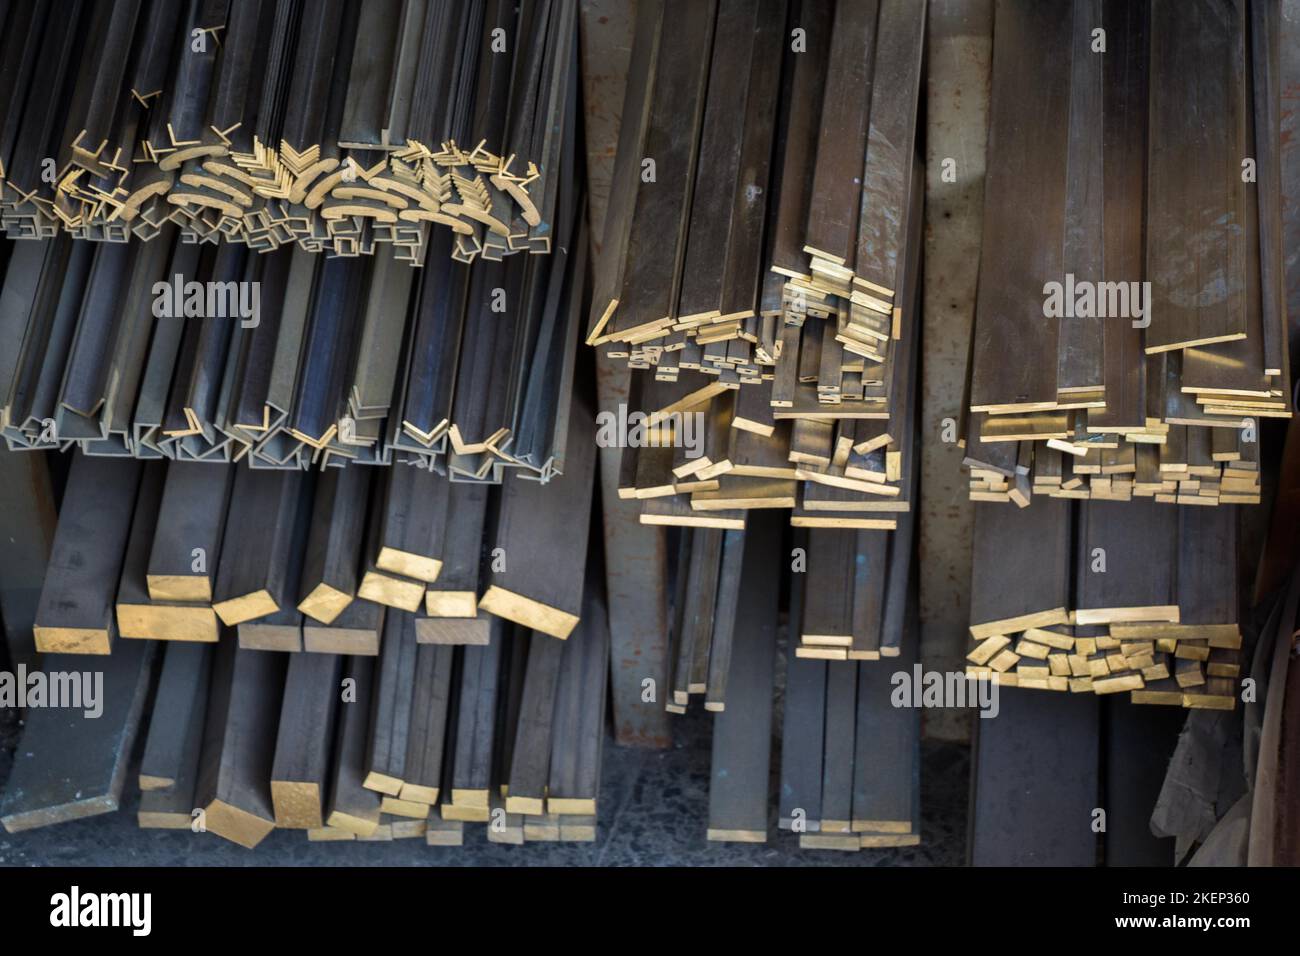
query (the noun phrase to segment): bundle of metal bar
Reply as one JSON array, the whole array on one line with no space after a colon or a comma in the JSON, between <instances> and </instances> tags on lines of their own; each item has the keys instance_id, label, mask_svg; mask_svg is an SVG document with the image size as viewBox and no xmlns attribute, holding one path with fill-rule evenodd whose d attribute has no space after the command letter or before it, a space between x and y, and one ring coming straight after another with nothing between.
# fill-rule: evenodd
<instances>
[{"instance_id":1,"label":"bundle of metal bar","mask_svg":"<svg viewBox=\"0 0 1300 956\"><path fill-rule=\"evenodd\" d=\"M0 427L9 448L80 449L88 454L225 463L245 459L258 469L304 469L348 464L415 464L458 481L499 483L507 470L521 470L546 483L561 470L587 265L585 213L568 165L555 212L556 253L461 265L444 256L414 279L387 249L367 258L326 258L293 247L251 257L240 245L194 246L171 223L164 223L153 243L78 244L65 236L17 245L1 268L0 341L11 344L0 361Z\"/></svg>"},{"instance_id":2,"label":"bundle of metal bar","mask_svg":"<svg viewBox=\"0 0 1300 956\"><path fill-rule=\"evenodd\" d=\"M796 655L800 658L871 661L899 656L910 575L913 515L900 515L897 528L885 534L829 528L813 528L806 537L807 571L819 584L805 596Z\"/></svg>"},{"instance_id":3,"label":"bundle of metal bar","mask_svg":"<svg viewBox=\"0 0 1300 956\"><path fill-rule=\"evenodd\" d=\"M55 15L37 0L18 0L0 52L5 66L0 93L5 119L0 135L0 232L12 238L41 239L62 230L83 239L122 242L132 235L151 240L171 221L189 243L230 241L264 252L288 244L351 257L391 245L398 260L423 265L432 225L445 226L454 236L444 252L461 261L552 250L562 206L560 178L576 152L572 136L577 110L577 5L563 0L482 0L453 4L414 0L332 0L310 7L299 0L118 0L64 4Z\"/></svg>"},{"instance_id":4,"label":"bundle of metal bar","mask_svg":"<svg viewBox=\"0 0 1300 956\"><path fill-rule=\"evenodd\" d=\"M485 645L461 648L417 643L412 613L390 613L379 659L321 654L289 656L260 653L237 647L230 634L215 649L171 644L158 684L139 781L141 792L140 827L190 829L192 807L202 807L205 828L251 848L277 828L304 830L313 841L383 840L423 836L429 845L459 845L466 821L486 823L490 841L512 843L540 840L594 841L608 661L608 637L601 599L592 593L582 627L565 643L498 621ZM260 747L230 748L234 734L259 736ZM29 820L14 816L14 828L52 822L28 813Z\"/></svg>"},{"instance_id":5,"label":"bundle of metal bar","mask_svg":"<svg viewBox=\"0 0 1300 956\"><path fill-rule=\"evenodd\" d=\"M774 380L734 390L698 371L685 372L674 382L634 376L628 405L636 411L602 423L602 440L624 444L618 485L621 498L643 500L642 523L743 530L749 509L792 508L791 524L798 527L892 530L913 505L918 394L919 323L910 322L887 363L893 373L882 404L876 410L819 404L814 383L827 353L821 324L806 324L802 340L795 327L786 325L788 366L783 358ZM920 266L920 179L911 197L916 213L910 233L903 302L914 303L918 294ZM800 376L801 366L809 373L805 398L781 405L777 397Z\"/></svg>"},{"instance_id":6,"label":"bundle of metal bar","mask_svg":"<svg viewBox=\"0 0 1300 956\"><path fill-rule=\"evenodd\" d=\"M772 406L839 418L889 418L893 355L911 322L905 295L909 236L920 227L915 151L926 4L897 0L837 4L832 0L748 4L725 0L689 9L670 1L654 5L639 21L635 40L653 55L633 59L646 73L628 86L613 189L630 194L626 216L609 217L605 247L620 261L594 299L587 341L667 382L696 369L731 389L775 379ZM823 320L804 326L808 314Z\"/></svg>"},{"instance_id":7,"label":"bundle of metal bar","mask_svg":"<svg viewBox=\"0 0 1300 956\"><path fill-rule=\"evenodd\" d=\"M890 661L901 655L912 576L913 516L905 511L898 516L897 527L885 533L824 526L796 530L790 555L791 582L810 581L799 589L804 600L792 606L790 619L799 637L790 644L795 658L828 661ZM753 662L735 663L745 602L742 598L742 556L755 547L764 548L770 562L785 563L779 537L769 533L775 516L770 510L757 512L746 530L685 526L678 531L675 543L677 559L670 564L674 587L670 605L668 687L664 706L670 713L686 713L693 697L702 694L706 711L727 711L729 675L736 666L749 667ZM745 543L756 532L765 542L760 545Z\"/></svg>"},{"instance_id":8,"label":"bundle of metal bar","mask_svg":"<svg viewBox=\"0 0 1300 956\"><path fill-rule=\"evenodd\" d=\"M920 712L916 706L898 706L899 675L905 683L918 681L919 637L916 596L903 585L884 626L899 638L890 667L859 659L844 661L803 654L795 641L788 642L778 814L779 827L797 833L801 848L847 850L920 844ZM809 604L826 585L809 574L794 575L791 592L790 620L807 620Z\"/></svg>"},{"instance_id":9,"label":"bundle of metal bar","mask_svg":"<svg viewBox=\"0 0 1300 956\"><path fill-rule=\"evenodd\" d=\"M739 608L743 556L747 537L743 532L700 528L682 530L678 542L678 560L673 567L675 582L670 633L670 696L664 705L669 712L685 714L692 695L703 694L705 710L725 711L727 689L737 625L736 618Z\"/></svg>"},{"instance_id":10,"label":"bundle of metal bar","mask_svg":"<svg viewBox=\"0 0 1300 956\"><path fill-rule=\"evenodd\" d=\"M397 619L393 611L411 612L417 643L434 645L485 644L498 617L563 640L576 629L583 613L595 457L590 442L577 440L591 426L588 414L573 415L566 474L548 485L513 477L499 495L482 485L449 483L445 477L407 465L383 470L373 482L365 469L332 470L322 475L190 462L142 462L74 454L65 503L54 526L51 559L43 572L34 626L37 651L112 654L115 638L214 643L223 624L233 629L242 648L370 655L380 653L382 629ZM573 560L558 561L549 556L557 548L567 548Z\"/></svg>"},{"instance_id":11,"label":"bundle of metal bar","mask_svg":"<svg viewBox=\"0 0 1300 956\"><path fill-rule=\"evenodd\" d=\"M1293 410L1282 280L1279 63L1276 4L1210 0L1181 4L1160 0L1073 0L1071 19L1050 5L1006 0L999 4L994 50L989 176L963 444L972 500L1028 503L1033 495L1114 501L1143 497L1185 505L1252 504L1260 501L1259 420L1290 417ZM1192 108L1215 119L1193 128L1172 119ZM1099 23L1110 45L1102 57L1094 50Z\"/></svg>"},{"instance_id":12,"label":"bundle of metal bar","mask_svg":"<svg viewBox=\"0 0 1300 956\"><path fill-rule=\"evenodd\" d=\"M1227 710L1235 708L1242 638L1237 619L1236 553L1237 516L1234 508L1165 510L1152 500L1122 504L1092 501L1080 505L1079 528L1072 540L1070 501L1040 501L1025 509L977 506L968 675L1005 686L1102 695L1129 691L1132 702Z\"/></svg>"},{"instance_id":13,"label":"bundle of metal bar","mask_svg":"<svg viewBox=\"0 0 1300 956\"><path fill-rule=\"evenodd\" d=\"M642 501L642 523L740 531L750 509L791 508L794 526L891 530L911 507L912 439L916 409L923 176L915 148L925 3L836 4L830 0L803 0L791 5L649 3L639 14L612 189L620 214L607 216L603 250L612 265L600 271L586 341L655 375L634 374L626 415L602 425L603 439L623 445L619 495ZM866 284L853 285L856 265L835 281L824 253L833 232L852 248ZM880 70L890 78L865 98L859 92ZM861 331L876 328L881 314L887 317L880 338Z\"/></svg>"},{"instance_id":14,"label":"bundle of metal bar","mask_svg":"<svg viewBox=\"0 0 1300 956\"><path fill-rule=\"evenodd\" d=\"M104 696L85 701L105 709L93 742L63 724L28 728L29 767L16 770L0 816L11 831L117 809L125 761L149 687L150 639L163 641L166 652L140 772L140 826L185 829L196 824L238 844L253 848L276 828L307 829L310 839L343 840L425 836L430 845L460 843L464 821L492 822L492 840L594 840L609 647L600 587L580 587L567 641L486 613L482 640L424 639L421 623L480 613L479 587L511 585L522 600L538 594L537 581L561 587L568 570L502 575L531 562L482 485L459 486L417 468L391 468L373 490L364 470L328 471L313 494L310 475L186 462L141 463L77 454L36 618L37 645L45 651L112 653ZM398 610L390 588L374 603L364 598L367 566L417 586L417 605L428 581L429 612ZM571 535L578 512L590 512L591 469L583 487L574 486L572 514L560 508L560 522ZM434 590L445 566L465 591ZM481 536L499 527L502 545L489 555ZM463 522L451 511L477 507L478 521ZM114 647L113 634L134 639ZM583 576L586 562L567 562ZM72 660L50 657L49 668Z\"/></svg>"},{"instance_id":15,"label":"bundle of metal bar","mask_svg":"<svg viewBox=\"0 0 1300 956\"><path fill-rule=\"evenodd\" d=\"M483 823L490 842L594 841L609 639L600 600L593 594L582 627L565 643L497 621L488 643L461 648L415 644L412 633L396 633L412 627L413 616L405 613L365 690L372 702L368 728L361 716L361 741L347 751L339 748L337 774L359 781L359 788L348 787L347 804L331 808L324 829L308 831L311 839L383 839L399 835L398 828L420 822L428 845L460 845L466 823ZM385 658L415 654L412 672Z\"/></svg>"},{"instance_id":16,"label":"bundle of metal bar","mask_svg":"<svg viewBox=\"0 0 1300 956\"><path fill-rule=\"evenodd\" d=\"M1064 700L1018 688L1001 690L997 697L997 719L978 720L972 756L968 861L974 866L1169 866L1175 863L1176 840L1155 835L1162 787L1186 721L1186 715L1179 710L1144 708L1119 696L1072 695ZM1101 821L1107 825L1062 829L1061 815Z\"/></svg>"}]
</instances>

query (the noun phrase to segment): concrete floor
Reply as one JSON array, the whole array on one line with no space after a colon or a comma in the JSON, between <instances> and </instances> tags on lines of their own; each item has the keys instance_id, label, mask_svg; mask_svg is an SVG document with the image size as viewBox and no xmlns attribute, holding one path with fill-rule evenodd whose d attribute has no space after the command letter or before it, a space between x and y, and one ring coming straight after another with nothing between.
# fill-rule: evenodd
<instances>
[{"instance_id":1,"label":"concrete floor","mask_svg":"<svg viewBox=\"0 0 1300 956\"><path fill-rule=\"evenodd\" d=\"M674 720L675 747L656 752L605 746L598 840L591 844L534 843L516 847L487 842L483 825L467 825L463 848L430 847L415 839L381 843L309 843L301 832L277 831L251 852L210 834L137 829L134 817L139 797L132 767L122 810L111 814L18 834L0 833L0 866L246 866L250 865L533 866L814 866L959 865L963 862L969 761L966 747L948 742L923 746L922 788L923 841L920 847L852 852L799 850L795 836L771 829L768 844L722 844L706 842L711 717L700 711ZM0 787L8 774L18 730L13 712L0 713Z\"/></svg>"}]
</instances>

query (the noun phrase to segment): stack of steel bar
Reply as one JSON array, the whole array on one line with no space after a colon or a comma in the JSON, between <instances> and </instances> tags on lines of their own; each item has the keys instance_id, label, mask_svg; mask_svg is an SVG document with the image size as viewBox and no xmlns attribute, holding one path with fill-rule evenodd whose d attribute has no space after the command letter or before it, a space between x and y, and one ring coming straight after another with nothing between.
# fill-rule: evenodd
<instances>
[{"instance_id":1,"label":"stack of steel bar","mask_svg":"<svg viewBox=\"0 0 1300 956\"><path fill-rule=\"evenodd\" d=\"M510 468L547 481L562 465L586 271L587 245L581 197L571 189L575 172L567 165L555 230L561 245L551 256L522 256L463 265L441 255L419 273L401 266L390 249L359 258L324 257L293 246L258 256L235 244L208 247L186 244L170 224L153 243L83 244L63 235L37 242L8 244L0 296L0 426L9 448L79 448L87 454L223 462L245 459L255 468L300 470L316 465L413 463L457 480L499 482ZM441 229L432 245L450 247L453 233Z\"/></svg>"},{"instance_id":2,"label":"stack of steel bar","mask_svg":"<svg viewBox=\"0 0 1300 956\"><path fill-rule=\"evenodd\" d=\"M290 655L241 647L230 632L215 644L166 644L139 771L139 826L208 832L251 849L277 828L304 830L310 840L387 840L414 836L439 847L462 843L465 822L485 822L489 841L512 843L540 840L594 841L609 638L599 600L591 595L582 627L565 643L498 620L487 643L460 648L419 642L414 615L400 611L386 616L378 658L334 653ZM152 644L142 642L109 660L104 714L97 720L70 719L56 709L29 714L20 759L0 804L0 821L12 832L117 809L150 682ZM48 657L46 669L73 664L75 657Z\"/></svg>"},{"instance_id":3,"label":"stack of steel bar","mask_svg":"<svg viewBox=\"0 0 1300 956\"><path fill-rule=\"evenodd\" d=\"M795 545L787 553L775 536L769 541L768 560L775 565L789 562L793 577L810 579L800 614L791 613L792 634L797 627L796 657L832 661L872 661L899 657L904 636L913 547L914 516L906 511L898 516L896 527L885 531L819 527L796 531ZM675 586L671 603L668 712L685 713L693 695L704 695L705 710L724 712L727 701L727 685L737 642L743 560L751 530L682 527L678 534L672 572ZM750 523L765 528L772 519L771 511L760 511Z\"/></svg>"},{"instance_id":4,"label":"stack of steel bar","mask_svg":"<svg viewBox=\"0 0 1300 956\"><path fill-rule=\"evenodd\" d=\"M999 691L997 719L978 720L972 756L968 828L968 861L975 866L1091 867L1096 866L1170 866L1176 864L1177 842L1157 825L1159 805L1167 805L1166 771L1179 778L1175 786L1180 792L1194 792L1176 754L1188 715L1173 708L1144 708L1118 696L1071 695L1064 699L1016 688ZM1221 801L1236 802L1230 794L1241 783L1226 783Z\"/></svg>"},{"instance_id":5,"label":"stack of steel bar","mask_svg":"<svg viewBox=\"0 0 1300 956\"><path fill-rule=\"evenodd\" d=\"M34 623L37 652L115 654L119 638L216 643L224 624L250 649L358 654L378 653L387 608L411 613L419 641L434 644L485 644L495 617L564 639L580 621L595 459L590 443L576 439L591 418L575 400L566 473L545 486L512 474L499 491L475 483L458 484L420 468L334 469L322 474L183 462L143 464L130 458L74 457ZM562 563L546 556L557 547L573 548L574 560Z\"/></svg>"},{"instance_id":6,"label":"stack of steel bar","mask_svg":"<svg viewBox=\"0 0 1300 956\"><path fill-rule=\"evenodd\" d=\"M809 660L795 640L787 642L783 704L779 827L797 832L801 848L855 850L866 847L909 846L919 843L919 710L894 705L890 690L900 671L911 672L918 641L915 595L908 596L905 578L886 617L886 629L897 638L890 657L897 666L859 664L860 654L848 661ZM689 559L679 566L677 621L684 629L676 644L670 710L685 710L689 692L705 693L705 708L714 712L707 840L722 842L764 842L768 840L778 643L777 630L783 563L779 558L783 524L772 514L757 516L747 532L693 531ZM809 603L820 601L838 584L812 564L796 568L790 579L790 622L810 619ZM722 579L699 586L700 551L722 547ZM797 547L806 550L805 532L795 532Z\"/></svg>"},{"instance_id":7,"label":"stack of steel bar","mask_svg":"<svg viewBox=\"0 0 1300 956\"><path fill-rule=\"evenodd\" d=\"M923 183L915 138L926 3L815 0L688 3L652 0L640 4L587 342L636 369L626 406L602 411L597 441L622 445L618 495L641 503L641 523L676 527L664 708L684 714L694 697L715 714L708 840L764 842L768 833L777 604L785 561L776 509L789 509L798 540L791 562L793 589L808 594L801 610L791 609L790 675L799 674L800 692L786 697L785 726L816 737L789 737L782 758L782 826L799 832L802 847L839 849L912 845L919 841L919 719L916 711L893 708L885 692L894 668L859 661L902 660L912 554L912 508L917 492L918 313ZM824 253L839 241L847 251L835 262ZM812 745L816 762L799 759Z\"/></svg>"},{"instance_id":8,"label":"stack of steel bar","mask_svg":"<svg viewBox=\"0 0 1300 956\"><path fill-rule=\"evenodd\" d=\"M923 177L915 147L926 4L904 0L836 4L827 0L685 3L668 0L640 6L602 253L611 263L597 279L587 342L654 374L635 374L628 407L646 420L623 457L621 495L644 500L643 522L738 529L750 508L793 508L797 525L887 529L908 509L919 325L915 318L919 274Z\"/></svg>"},{"instance_id":9,"label":"stack of steel bar","mask_svg":"<svg viewBox=\"0 0 1300 956\"><path fill-rule=\"evenodd\" d=\"M1128 692L1132 702L1228 710L1235 708L1241 666L1236 573L1237 509L1164 508L1152 501L1125 503L1091 501L1080 504L1076 532L1069 500L1039 501L1022 510L981 503L976 509L968 675L1015 687L1101 695Z\"/></svg>"},{"instance_id":10,"label":"stack of steel bar","mask_svg":"<svg viewBox=\"0 0 1300 956\"><path fill-rule=\"evenodd\" d=\"M622 260L610 285L595 298L589 344L621 343L611 354L672 381L682 369L698 369L730 387L780 376L783 359L798 368L800 329L809 313L836 321L831 336L822 336L826 322L811 324L813 358L825 353L811 398L826 404L885 404L890 353L901 338L908 235L916 212L910 204L926 4L896 0L836 4L830 0L747 3L719 0L701 5L654 3L638 22L636 44L649 48L633 61L611 202L627 215L610 215L611 250ZM776 405L796 404L803 388L776 395Z\"/></svg>"},{"instance_id":11,"label":"stack of steel bar","mask_svg":"<svg viewBox=\"0 0 1300 956\"><path fill-rule=\"evenodd\" d=\"M675 586L671 604L669 672L671 685L664 706L670 713L686 713L692 694L705 694L704 709L719 712L726 710L728 685L737 642L742 639L738 614L742 608L743 565L745 552L754 548L744 532L709 529L683 529L678 539L678 559L674 566ZM776 554L769 553L770 564L777 565Z\"/></svg>"},{"instance_id":12,"label":"stack of steel bar","mask_svg":"<svg viewBox=\"0 0 1300 956\"><path fill-rule=\"evenodd\" d=\"M814 584L805 592L795 655L800 658L872 661L899 656L905 632L905 615L909 592L914 521L910 513L899 516L898 528L883 535L877 532L814 528L807 533L807 573Z\"/></svg>"},{"instance_id":13,"label":"stack of steel bar","mask_svg":"<svg viewBox=\"0 0 1300 956\"><path fill-rule=\"evenodd\" d=\"M801 660L791 657L787 663L787 686L780 772L779 827L798 834L800 848L849 851L875 848L917 846L921 841L920 786L920 710L890 704L891 680L897 672L864 664ZM710 839L728 839L711 831Z\"/></svg>"},{"instance_id":14,"label":"stack of steel bar","mask_svg":"<svg viewBox=\"0 0 1300 956\"><path fill-rule=\"evenodd\" d=\"M904 588L896 594L892 576L885 630L898 638L890 654L882 645L881 654L891 660L889 667L850 650L849 659L812 659L791 639L787 651L780 775L779 827L798 833L800 847L838 850L917 845L920 841L920 710L896 700L899 681L915 680L919 643L916 594ZM824 603L825 582L814 576L811 564L807 575L796 575L791 590L791 621L809 620L813 603Z\"/></svg>"},{"instance_id":15,"label":"stack of steel bar","mask_svg":"<svg viewBox=\"0 0 1300 956\"><path fill-rule=\"evenodd\" d=\"M1232 0L1078 0L1066 5L1004 0L997 7L984 231L969 376L965 446L972 499L1027 504L1033 495L1124 501L1139 497L1190 505L1258 503L1260 494L1258 434L1259 419L1292 415L1281 226L1278 4Z\"/></svg>"},{"instance_id":16,"label":"stack of steel bar","mask_svg":"<svg viewBox=\"0 0 1300 956\"><path fill-rule=\"evenodd\" d=\"M16 0L7 8L0 86L0 230L13 238L48 238L60 230L90 240L153 239L173 222L187 242L238 242L263 252L288 244L345 256L368 254L389 243L396 258L420 266L429 252L463 261L550 250L562 164L572 159L577 106L577 4L568 0L475 0L453 3L424 0L187 0L71 0L67 3ZM429 248L434 226L450 232L446 241Z\"/></svg>"},{"instance_id":17,"label":"stack of steel bar","mask_svg":"<svg viewBox=\"0 0 1300 956\"><path fill-rule=\"evenodd\" d=\"M599 589L585 581L594 466L590 413L574 399L565 473L546 485L511 474L501 488L451 482L422 468L258 470L238 465L73 455L32 629L46 672L83 671L89 654L104 677L101 720L57 709L30 712L19 761L0 805L0 819L11 832L118 808L159 640L166 651L140 777L140 825L185 828L197 825L249 847L276 827L308 828L317 839L377 839L424 835L431 844L459 843L463 821L490 822L489 840L593 840L609 638ZM552 560L556 548L572 548L573 561Z\"/></svg>"},{"instance_id":18,"label":"stack of steel bar","mask_svg":"<svg viewBox=\"0 0 1300 956\"><path fill-rule=\"evenodd\" d=\"M797 657L836 661L871 661L899 656L904 630L904 615L911 573L915 517L911 511L900 509L895 518L854 527L858 519L797 509L791 521L800 537L793 551L776 547L768 558L775 564L789 562L795 578L808 574L815 583L800 615L791 615L792 629L798 628ZM704 694L704 708L720 712L725 709L727 680L735 641L742 556L747 529L743 511L736 511L711 526L689 514L647 513L641 520L681 526L669 551L678 555L671 567L675 585L670 614L668 670L672 691L665 705L670 712L684 713L693 694ZM915 471L908 475L907 500L914 500L919 488ZM768 520L775 505L757 510L749 525ZM733 429L734 436L749 436L747 431ZM650 507L672 498L650 500Z\"/></svg>"}]
</instances>

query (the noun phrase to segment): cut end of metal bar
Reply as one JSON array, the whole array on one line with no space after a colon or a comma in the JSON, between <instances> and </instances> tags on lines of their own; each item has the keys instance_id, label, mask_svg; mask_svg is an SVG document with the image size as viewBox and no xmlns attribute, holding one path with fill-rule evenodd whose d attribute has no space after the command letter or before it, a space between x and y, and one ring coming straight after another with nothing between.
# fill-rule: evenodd
<instances>
[{"instance_id":1,"label":"cut end of metal bar","mask_svg":"<svg viewBox=\"0 0 1300 956\"><path fill-rule=\"evenodd\" d=\"M105 655L111 654L112 640L111 629L37 626L33 629L37 653L63 653Z\"/></svg>"},{"instance_id":2,"label":"cut end of metal bar","mask_svg":"<svg viewBox=\"0 0 1300 956\"><path fill-rule=\"evenodd\" d=\"M274 613L279 609L275 600L265 588L256 591L213 604L213 609L227 626L232 626Z\"/></svg>"},{"instance_id":3,"label":"cut end of metal bar","mask_svg":"<svg viewBox=\"0 0 1300 956\"><path fill-rule=\"evenodd\" d=\"M382 547L376 560L376 564L380 569L428 583L435 583L444 563L439 559L402 551L391 547Z\"/></svg>"},{"instance_id":4,"label":"cut end of metal bar","mask_svg":"<svg viewBox=\"0 0 1300 956\"><path fill-rule=\"evenodd\" d=\"M128 639L166 640L208 643L215 643L219 637L218 619L212 608L205 606L191 606L118 603L116 607L117 630L120 637Z\"/></svg>"},{"instance_id":5,"label":"cut end of metal bar","mask_svg":"<svg viewBox=\"0 0 1300 956\"><path fill-rule=\"evenodd\" d=\"M302 613L324 624L331 624L338 616L354 600L354 596L338 590L323 582L315 587L297 606Z\"/></svg>"},{"instance_id":6,"label":"cut end of metal bar","mask_svg":"<svg viewBox=\"0 0 1300 956\"><path fill-rule=\"evenodd\" d=\"M147 574L146 583L150 598L155 601L206 603L212 600L211 582L207 576L191 575L161 575Z\"/></svg>"},{"instance_id":7,"label":"cut end of metal bar","mask_svg":"<svg viewBox=\"0 0 1300 956\"><path fill-rule=\"evenodd\" d=\"M205 823L207 830L248 849L253 849L275 829L275 822L258 816L216 799L205 808Z\"/></svg>"},{"instance_id":8,"label":"cut end of metal bar","mask_svg":"<svg viewBox=\"0 0 1300 956\"><path fill-rule=\"evenodd\" d=\"M425 613L430 617L453 618L475 618L478 614L478 598L474 591L444 591L428 590L425 594Z\"/></svg>"},{"instance_id":9,"label":"cut end of metal bar","mask_svg":"<svg viewBox=\"0 0 1300 956\"><path fill-rule=\"evenodd\" d=\"M271 780L271 793L275 816L275 826L280 828L297 829L317 829L325 825L322 819L322 795L320 786L314 782L284 781Z\"/></svg>"},{"instance_id":10,"label":"cut end of metal bar","mask_svg":"<svg viewBox=\"0 0 1300 956\"><path fill-rule=\"evenodd\" d=\"M425 590L423 582L400 579L370 570L364 576L358 592L359 597L387 606L413 612L419 609Z\"/></svg>"},{"instance_id":11,"label":"cut end of metal bar","mask_svg":"<svg viewBox=\"0 0 1300 956\"><path fill-rule=\"evenodd\" d=\"M397 796L400 792L403 781L394 777L374 771L369 771L362 784L366 788L390 796Z\"/></svg>"},{"instance_id":12,"label":"cut end of metal bar","mask_svg":"<svg viewBox=\"0 0 1300 956\"><path fill-rule=\"evenodd\" d=\"M490 613L559 639L566 639L576 626L579 620L577 616L497 586L490 586L480 602L480 606Z\"/></svg>"},{"instance_id":13,"label":"cut end of metal bar","mask_svg":"<svg viewBox=\"0 0 1300 956\"><path fill-rule=\"evenodd\" d=\"M422 804L424 811L420 816L427 816L430 807L437 804L440 788L408 783L404 783L398 796L401 801L413 804Z\"/></svg>"}]
</instances>

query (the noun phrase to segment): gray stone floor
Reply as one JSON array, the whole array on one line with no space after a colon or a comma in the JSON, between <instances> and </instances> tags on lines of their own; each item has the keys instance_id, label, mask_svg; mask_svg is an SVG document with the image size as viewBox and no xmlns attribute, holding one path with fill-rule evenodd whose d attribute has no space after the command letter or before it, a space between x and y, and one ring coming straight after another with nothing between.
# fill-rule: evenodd
<instances>
[{"instance_id":1,"label":"gray stone floor","mask_svg":"<svg viewBox=\"0 0 1300 956\"><path fill-rule=\"evenodd\" d=\"M967 747L944 743L924 744L922 776L923 843L915 848L850 852L799 850L795 836L772 829L768 844L718 844L705 841L708 802L710 716L697 711L678 720L676 746L668 752L648 752L608 745L604 752L598 840L591 844L534 843L516 847L487 843L482 826L468 826L463 848L432 848L415 839L385 843L307 843L304 834L277 830L252 852L209 834L139 830L134 823L138 797L131 768L123 809L116 813L19 834L0 833L0 866L245 866L249 865L542 866L814 866L959 865L963 862L969 761ZM17 738L14 714L0 714L0 784L7 776Z\"/></svg>"}]
</instances>

